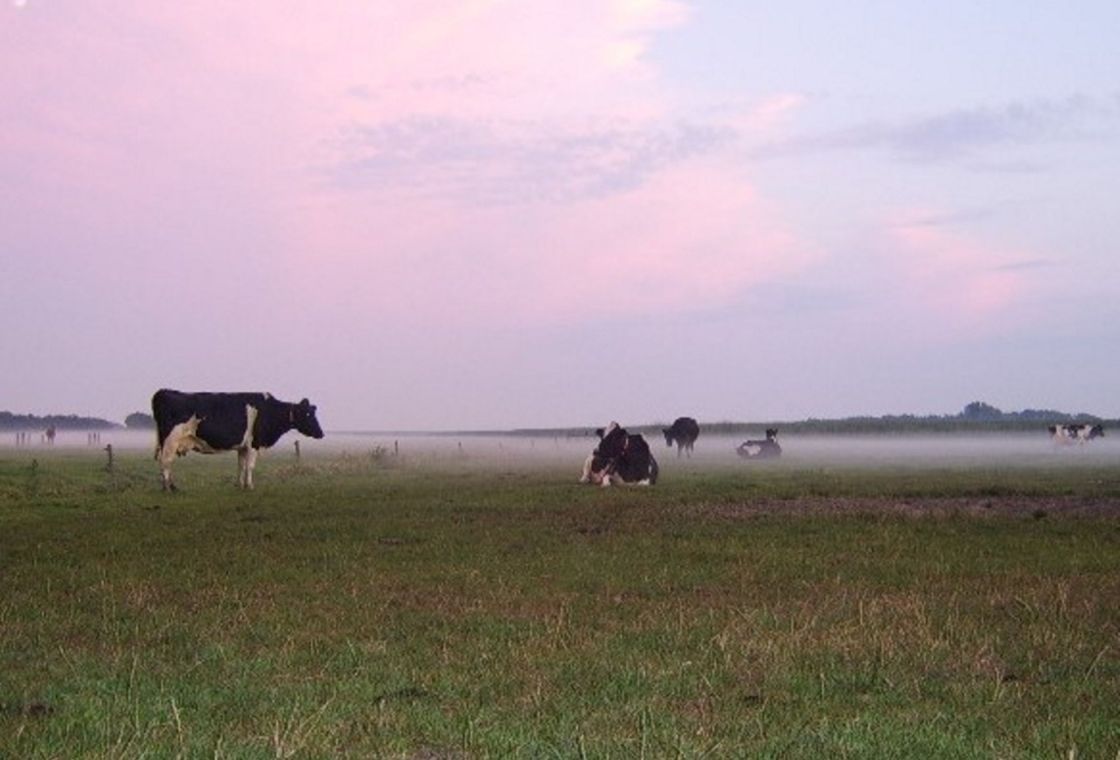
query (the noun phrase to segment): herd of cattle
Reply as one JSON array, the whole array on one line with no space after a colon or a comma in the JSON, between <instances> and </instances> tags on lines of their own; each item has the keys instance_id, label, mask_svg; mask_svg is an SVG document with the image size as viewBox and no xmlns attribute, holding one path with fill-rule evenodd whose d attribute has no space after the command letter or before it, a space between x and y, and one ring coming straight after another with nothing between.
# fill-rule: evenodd
<instances>
[{"instance_id":1,"label":"herd of cattle","mask_svg":"<svg viewBox=\"0 0 1120 760\"><path fill-rule=\"evenodd\" d=\"M192 451L207 453L234 450L238 452L239 484L244 489L253 489L253 472L259 451L271 447L288 431L293 430L319 440L324 434L316 417L316 408L306 398L297 403L283 402L266 393L189 393L161 388L152 398L152 409L157 431L156 458L160 465L163 490L176 491L170 467L176 458ZM659 467L649 445L641 434L632 434L614 421L606 427L595 430L600 442L584 462L580 482L606 486L614 484L654 485L659 477ZM668 447L677 446L677 456L691 455L701 430L696 419L682 416L662 432ZM1049 426L1049 432L1056 445L1081 444L1104 435L1101 424L1061 424ZM768 428L764 440L746 440L736 448L736 453L746 459L773 459L781 456L782 450L777 440L778 429Z\"/></svg>"},{"instance_id":2,"label":"herd of cattle","mask_svg":"<svg viewBox=\"0 0 1120 760\"><path fill-rule=\"evenodd\" d=\"M1104 430L1101 424L1062 424L1058 425L1052 425L1047 428L1055 445L1083 444L1088 441L1104 436Z\"/></svg>"}]
</instances>

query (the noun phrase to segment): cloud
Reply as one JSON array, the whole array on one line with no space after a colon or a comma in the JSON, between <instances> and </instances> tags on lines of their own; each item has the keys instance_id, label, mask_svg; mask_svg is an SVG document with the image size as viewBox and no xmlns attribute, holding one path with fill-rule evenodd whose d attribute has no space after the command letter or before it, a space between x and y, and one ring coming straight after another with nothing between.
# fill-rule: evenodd
<instances>
[{"instance_id":1,"label":"cloud","mask_svg":"<svg viewBox=\"0 0 1120 760\"><path fill-rule=\"evenodd\" d=\"M536 202L562 202L607 196L634 188L662 168L711 152L733 138L727 129L684 123L668 126L622 123L581 129L564 125L523 122L472 122L451 118L415 118L355 128L341 140L339 161L327 170L332 184L345 189L383 191L457 200L484 205Z\"/></svg>"},{"instance_id":2,"label":"cloud","mask_svg":"<svg viewBox=\"0 0 1120 760\"><path fill-rule=\"evenodd\" d=\"M908 160L925 162L973 160L995 147L1099 139L1116 135L1120 126L1120 110L1115 104L1080 95L1074 95L1061 100L1038 100L1026 103L1012 103L1001 106L960 109L941 114L892 123L872 122L814 135L806 135L770 142L755 148L751 153L755 159L777 158L834 151L861 150L880 150ZM1014 162L973 163L973 167L1015 171L1034 170L1037 166Z\"/></svg>"},{"instance_id":3,"label":"cloud","mask_svg":"<svg viewBox=\"0 0 1120 760\"><path fill-rule=\"evenodd\" d=\"M1013 261L993 267L996 272L1021 272L1033 270L1050 268L1059 266L1059 262L1051 259L1043 258L1034 258L1014 261Z\"/></svg>"},{"instance_id":4,"label":"cloud","mask_svg":"<svg viewBox=\"0 0 1120 760\"><path fill-rule=\"evenodd\" d=\"M1027 272L1040 263L1041 259L1024 257L1022 253L987 244L975 237L952 233L945 229L926 225L892 225L887 233L883 264L892 284L891 299L901 315L911 313L920 332L945 335L1001 330L1016 319L1016 309L1024 304L1034 285Z\"/></svg>"},{"instance_id":5,"label":"cloud","mask_svg":"<svg viewBox=\"0 0 1120 760\"><path fill-rule=\"evenodd\" d=\"M522 325L594 322L604 318L707 309L731 302L747 288L779 278L792 278L820 255L799 239L777 210L744 181L723 171L718 161L698 158L663 167L638 184L608 195L574 198L564 204L465 204L443 196L372 203L350 193L337 196L317 213L306 211L300 217L319 220L294 242L297 249L316 248L313 281L307 283L316 306L333 312L341 322L360 319L374 311L392 314L403 323L426 324L453 319L458 324L499 324L515 318Z\"/></svg>"}]
</instances>

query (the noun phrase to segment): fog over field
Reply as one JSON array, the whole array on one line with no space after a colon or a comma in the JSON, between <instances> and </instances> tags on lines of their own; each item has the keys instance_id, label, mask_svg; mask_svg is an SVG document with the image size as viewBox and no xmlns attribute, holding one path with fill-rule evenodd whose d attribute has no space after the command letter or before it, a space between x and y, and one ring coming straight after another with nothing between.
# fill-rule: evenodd
<instances>
[{"instance_id":1,"label":"fog over field","mask_svg":"<svg viewBox=\"0 0 1120 760\"><path fill-rule=\"evenodd\" d=\"M701 435L692 457L677 457L675 449L666 448L661 434L645 436L661 468L662 478L671 477L674 471L736 468L746 472L762 467L914 467L918 468L1095 466L1120 463L1120 437L1108 435L1085 444L1055 445L1044 429L1036 434L846 435L778 435L784 452L779 460L751 461L740 458L734 448L745 440L765 437L762 430L742 436ZM286 435L275 447L262 453L262 465L294 459L297 440L304 458L369 457L386 460L397 452L403 463L421 467L432 467L473 465L497 470L522 467L570 467L575 474L598 441L592 436L542 436L487 434L328 433L324 439L317 441L293 434ZM40 453L88 450L93 453L109 444L126 456L154 450L155 431L102 431L99 443L91 443L85 431L59 431L53 448L45 446L37 432L23 451ZM14 433L0 438L0 448L12 450L15 443ZM228 457L235 467L235 455L228 453L216 455ZM188 459L204 456L193 452Z\"/></svg>"}]
</instances>

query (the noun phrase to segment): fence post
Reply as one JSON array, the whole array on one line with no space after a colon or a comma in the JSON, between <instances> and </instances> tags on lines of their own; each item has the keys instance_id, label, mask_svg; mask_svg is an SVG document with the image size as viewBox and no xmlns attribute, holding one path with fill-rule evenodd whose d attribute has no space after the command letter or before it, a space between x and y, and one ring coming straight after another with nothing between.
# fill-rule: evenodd
<instances>
[{"instance_id":1,"label":"fence post","mask_svg":"<svg viewBox=\"0 0 1120 760\"><path fill-rule=\"evenodd\" d=\"M113 450L112 444L107 444L104 449L107 454L107 461L106 470L111 473L112 473L114 469L114 465Z\"/></svg>"}]
</instances>

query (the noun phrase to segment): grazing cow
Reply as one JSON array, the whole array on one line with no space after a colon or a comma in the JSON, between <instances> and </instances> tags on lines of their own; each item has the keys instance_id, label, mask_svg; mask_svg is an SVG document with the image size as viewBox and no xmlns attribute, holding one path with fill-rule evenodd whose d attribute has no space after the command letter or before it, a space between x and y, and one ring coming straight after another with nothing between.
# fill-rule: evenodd
<instances>
[{"instance_id":1,"label":"grazing cow","mask_svg":"<svg viewBox=\"0 0 1120 760\"><path fill-rule=\"evenodd\" d=\"M1048 430L1055 445L1083 444L1095 438L1104 437L1104 429L1102 424L1060 424L1048 426Z\"/></svg>"},{"instance_id":2,"label":"grazing cow","mask_svg":"<svg viewBox=\"0 0 1120 760\"><path fill-rule=\"evenodd\" d=\"M742 457L748 459L765 458L776 458L781 456L782 450L777 440L778 429L769 427L766 431L766 440L748 440L738 446L735 451Z\"/></svg>"},{"instance_id":3,"label":"grazing cow","mask_svg":"<svg viewBox=\"0 0 1120 760\"><path fill-rule=\"evenodd\" d=\"M606 487L615 484L653 485L657 481L659 469L647 443L640 434L630 434L616 422L612 422L606 429L599 429L595 432L602 440L585 462L580 482L597 484Z\"/></svg>"},{"instance_id":4,"label":"grazing cow","mask_svg":"<svg viewBox=\"0 0 1120 760\"><path fill-rule=\"evenodd\" d=\"M666 442L667 447L672 447L676 442L678 459L684 450L690 458L695 443L700 433L699 425L695 419L688 417L680 417L674 421L671 427L662 429Z\"/></svg>"},{"instance_id":5,"label":"grazing cow","mask_svg":"<svg viewBox=\"0 0 1120 760\"><path fill-rule=\"evenodd\" d=\"M177 490L172 480L170 466L176 457L191 451L206 453L233 450L238 451L239 485L247 489L253 489L253 471L260 448L270 448L288 431L294 429L305 435L318 439L324 435L316 416L316 407L305 398L299 403L282 402L267 393L190 393L161 389L152 397L152 408L157 430L156 459L160 462L163 490Z\"/></svg>"},{"instance_id":6,"label":"grazing cow","mask_svg":"<svg viewBox=\"0 0 1120 760\"><path fill-rule=\"evenodd\" d=\"M53 446L55 441L56 435L56 427L53 425L51 425L46 428L44 435L44 439L47 444Z\"/></svg>"}]
</instances>

